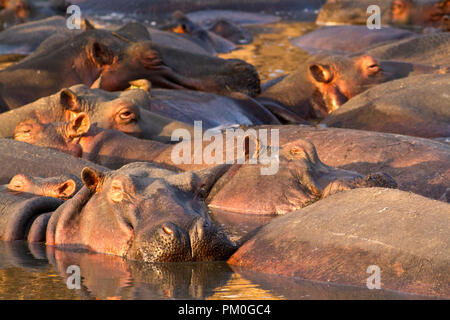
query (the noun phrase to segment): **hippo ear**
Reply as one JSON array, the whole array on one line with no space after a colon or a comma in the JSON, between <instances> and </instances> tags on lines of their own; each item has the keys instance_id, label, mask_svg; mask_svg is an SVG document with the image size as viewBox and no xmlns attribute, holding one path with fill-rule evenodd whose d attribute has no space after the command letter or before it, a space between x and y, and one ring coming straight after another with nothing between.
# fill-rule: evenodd
<instances>
[{"instance_id":1,"label":"hippo ear","mask_svg":"<svg viewBox=\"0 0 450 320\"><path fill-rule=\"evenodd\" d=\"M332 80L333 76L332 72L331 71L328 66L323 65L319 64L312 64L308 67L310 75L312 76L315 81L323 83L328 83Z\"/></svg>"},{"instance_id":2,"label":"hippo ear","mask_svg":"<svg viewBox=\"0 0 450 320\"><path fill-rule=\"evenodd\" d=\"M77 186L76 182L72 179L68 179L57 186L55 189L56 194L58 198L68 198L74 195L76 191L77 187Z\"/></svg>"},{"instance_id":3,"label":"hippo ear","mask_svg":"<svg viewBox=\"0 0 450 320\"><path fill-rule=\"evenodd\" d=\"M94 42L92 45L91 49L92 57L95 63L96 63L101 66L105 65L109 65L113 63L114 59L114 58L113 54L109 51L107 47L102 44L98 42Z\"/></svg>"},{"instance_id":4,"label":"hippo ear","mask_svg":"<svg viewBox=\"0 0 450 320\"><path fill-rule=\"evenodd\" d=\"M30 184L30 177L27 176L23 174L17 174L11 179L9 183L8 188L10 190L21 192L22 192L28 187L26 186Z\"/></svg>"},{"instance_id":5,"label":"hippo ear","mask_svg":"<svg viewBox=\"0 0 450 320\"><path fill-rule=\"evenodd\" d=\"M67 136L70 138L75 138L80 137L84 135L89 131L90 127L90 122L89 117L86 113L82 112L77 115L74 119L70 121L67 127Z\"/></svg>"},{"instance_id":6,"label":"hippo ear","mask_svg":"<svg viewBox=\"0 0 450 320\"><path fill-rule=\"evenodd\" d=\"M80 100L78 97L72 90L68 89L63 89L60 93L60 102L63 107L67 110L74 111L79 111L81 105Z\"/></svg>"},{"instance_id":7,"label":"hippo ear","mask_svg":"<svg viewBox=\"0 0 450 320\"><path fill-rule=\"evenodd\" d=\"M105 174L88 167L86 167L82 170L81 175L81 177L83 182L87 187L87 188L93 192L97 192L102 184L105 176Z\"/></svg>"}]
</instances>

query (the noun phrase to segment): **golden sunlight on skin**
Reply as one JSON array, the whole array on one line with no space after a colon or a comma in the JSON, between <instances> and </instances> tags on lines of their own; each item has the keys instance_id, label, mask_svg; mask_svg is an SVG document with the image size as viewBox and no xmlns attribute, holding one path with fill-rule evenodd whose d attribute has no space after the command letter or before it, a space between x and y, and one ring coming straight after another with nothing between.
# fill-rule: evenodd
<instances>
[{"instance_id":1,"label":"golden sunlight on skin","mask_svg":"<svg viewBox=\"0 0 450 320\"><path fill-rule=\"evenodd\" d=\"M274 295L268 291L262 289L258 286L247 280L237 273L234 273L229 281L224 286L216 288L213 295L205 299L208 300L272 300L284 300L284 297Z\"/></svg>"}]
</instances>

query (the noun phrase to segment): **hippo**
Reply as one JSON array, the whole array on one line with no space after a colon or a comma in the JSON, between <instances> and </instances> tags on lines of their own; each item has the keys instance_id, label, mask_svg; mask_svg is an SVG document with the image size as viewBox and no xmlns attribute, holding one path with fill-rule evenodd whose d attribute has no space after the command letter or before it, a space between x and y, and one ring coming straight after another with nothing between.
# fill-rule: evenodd
<instances>
[{"instance_id":1,"label":"hippo","mask_svg":"<svg viewBox=\"0 0 450 320\"><path fill-rule=\"evenodd\" d=\"M279 16L268 14L248 12L244 11L230 10L222 10L206 9L208 10L191 11L185 15L193 22L202 26L207 26L215 23L216 21L227 20L236 25L242 26L268 24L279 22L281 19ZM298 7L298 3L294 4Z\"/></svg>"},{"instance_id":2,"label":"hippo","mask_svg":"<svg viewBox=\"0 0 450 320\"><path fill-rule=\"evenodd\" d=\"M437 66L432 66L392 61L381 61L370 55L363 54L351 56L327 55L320 55L312 57L303 63L293 72L274 85L265 89L257 100L274 113L278 115L278 109L283 107L305 119L322 119L353 97L370 88L384 82L413 75L427 73L439 73L448 72L448 68Z\"/></svg>"},{"instance_id":3,"label":"hippo","mask_svg":"<svg viewBox=\"0 0 450 320\"><path fill-rule=\"evenodd\" d=\"M67 176L67 175L79 177L83 168L88 166L99 171L106 171L106 168L83 159L77 158L67 154L51 149L34 146L30 144L10 139L0 139L0 161L2 165L0 167L0 184L8 184L13 177L18 174L24 175L32 177L49 178L60 176Z\"/></svg>"},{"instance_id":4,"label":"hippo","mask_svg":"<svg viewBox=\"0 0 450 320\"><path fill-rule=\"evenodd\" d=\"M151 96L150 103L146 105L146 109L156 114L193 125L195 121L202 121L203 129L208 129L221 126L224 127L237 124L246 126L262 124L280 124L278 118L257 101L243 94L235 93L229 96L222 96L211 93L197 91L187 90L152 89L150 93ZM290 117L296 121L303 121L287 110L285 117Z\"/></svg>"},{"instance_id":5,"label":"hippo","mask_svg":"<svg viewBox=\"0 0 450 320\"><path fill-rule=\"evenodd\" d=\"M61 198L62 199L67 199L73 196L81 187L81 181L77 176L71 175L63 175L55 177L46 178L34 177L23 174L16 174L11 180L7 186L7 189L18 193L27 193L49 197Z\"/></svg>"},{"instance_id":6,"label":"hippo","mask_svg":"<svg viewBox=\"0 0 450 320\"><path fill-rule=\"evenodd\" d=\"M393 0L391 7L391 20L392 24L407 25L417 25L427 27L440 27L443 18L446 14L450 14L450 2L447 0Z\"/></svg>"},{"instance_id":7,"label":"hippo","mask_svg":"<svg viewBox=\"0 0 450 320\"><path fill-rule=\"evenodd\" d=\"M169 30L176 33L181 35L196 43L200 46L206 49L209 53L213 54L222 53L228 53L236 49L236 46L230 41L222 37L203 28L197 24L193 22L180 11L177 11L173 14L172 21L167 24L163 29Z\"/></svg>"},{"instance_id":8,"label":"hippo","mask_svg":"<svg viewBox=\"0 0 450 320\"><path fill-rule=\"evenodd\" d=\"M189 172L179 174L148 163L132 163L115 171L103 172L87 167L83 169L81 176L85 186L73 197L62 204L56 198L44 197L26 197L22 194L12 194L7 191L1 194L2 215L0 225L0 239L5 241L24 240L31 242L41 242L44 238L47 245L68 249L81 249L120 256L133 260L148 262L169 262L226 260L237 248L220 229L211 220L202 201L197 197L203 188L209 188L202 180L203 175L208 175L209 171L196 174ZM98 207L104 208L99 212Z\"/></svg>"},{"instance_id":9,"label":"hippo","mask_svg":"<svg viewBox=\"0 0 450 320\"><path fill-rule=\"evenodd\" d=\"M81 31L76 29L71 30L67 28L66 19L60 16L53 16L45 19L31 21L14 26L0 32L0 53L5 54L22 54L26 55L30 54L45 40L55 34L62 33L70 35L76 35L87 29L92 28L87 20L82 20Z\"/></svg>"},{"instance_id":10,"label":"hippo","mask_svg":"<svg viewBox=\"0 0 450 320\"><path fill-rule=\"evenodd\" d=\"M52 289L44 293L37 292L28 286L15 289L13 295L31 299L47 297L54 298L52 293L56 293L60 299L62 293L65 297L74 298L110 300L149 299L204 299L214 294L216 288L223 286L230 280L232 273L230 266L224 262L181 263L142 263L137 261L127 260L117 256L88 252L78 252L57 249L51 246L45 246L40 243L28 243L20 241L9 242L0 240L0 269L12 268L23 273L41 271L46 272L46 269L60 277L58 282L51 276ZM68 267L73 265L79 266L82 279L80 289L71 290L67 289L67 281L71 273L67 273ZM16 283L17 279L5 273L2 277L3 285L14 287L11 283Z\"/></svg>"},{"instance_id":11,"label":"hippo","mask_svg":"<svg viewBox=\"0 0 450 320\"><path fill-rule=\"evenodd\" d=\"M0 31L9 27L9 26L24 22L29 18L30 14L30 6L27 0L0 0Z\"/></svg>"},{"instance_id":12,"label":"hippo","mask_svg":"<svg viewBox=\"0 0 450 320\"><path fill-rule=\"evenodd\" d=\"M282 126L264 126L252 127L256 130L265 129L279 129L279 144L281 145L297 139L305 139L313 143L321 160L331 166L354 171L365 175L375 172L384 172L392 176L397 183L400 190L413 192L423 196L439 200L450 202L450 174L450 145L440 142L427 139L401 135L361 130L334 128L329 127L298 125L286 125Z\"/></svg>"},{"instance_id":13,"label":"hippo","mask_svg":"<svg viewBox=\"0 0 450 320\"><path fill-rule=\"evenodd\" d=\"M366 24L368 17L367 8L372 5L376 5L380 8L381 20L382 24L407 25L426 27L432 27L438 25L443 16L446 12L448 4L448 0L362 0L358 1L346 0L328 0L321 9L316 20L316 24L323 25L350 24Z\"/></svg>"},{"instance_id":14,"label":"hippo","mask_svg":"<svg viewBox=\"0 0 450 320\"><path fill-rule=\"evenodd\" d=\"M140 89L134 89L121 92L109 92L99 89L91 89L84 85L77 85L61 90L55 94L38 100L19 108L0 114L0 137L12 137L16 126L19 122L31 118L36 119L43 123L67 121L82 111L88 113L93 124L102 128L109 129L113 128L134 136L145 139L152 139L164 142L170 142L170 137L173 130L182 128L192 132L192 126L154 113L147 110L150 100L148 93Z\"/></svg>"},{"instance_id":15,"label":"hippo","mask_svg":"<svg viewBox=\"0 0 450 320\"><path fill-rule=\"evenodd\" d=\"M316 22L319 25L335 25L348 24L365 25L368 17L367 12L367 8L372 5L376 5L380 7L381 11L381 21L383 24L387 24L391 21L390 14L391 0L361 0L357 1L349 0L327 0L325 4L321 8L317 17Z\"/></svg>"},{"instance_id":16,"label":"hippo","mask_svg":"<svg viewBox=\"0 0 450 320\"><path fill-rule=\"evenodd\" d=\"M430 33L423 35L419 35L390 43L379 45L367 51L367 53L380 59L401 61L413 63L418 63L450 66L450 33Z\"/></svg>"},{"instance_id":17,"label":"hippo","mask_svg":"<svg viewBox=\"0 0 450 320\"><path fill-rule=\"evenodd\" d=\"M237 91L253 96L260 92L259 78L254 67L240 60L225 60L218 58L191 54L173 49L153 46L151 40L142 41L141 39L150 36L144 26L136 24L129 24L115 32L103 30L87 30L69 39L59 38L52 42L50 37L40 45L33 55L12 66L0 71L1 107L5 109L16 108L44 96L50 95L61 89L80 83L109 91L119 91L128 88L130 81L144 78L152 82L153 86L177 89L184 88L221 93ZM192 70L195 65L201 65L203 70ZM164 61L171 61L169 67ZM130 34L135 34L135 38L130 38ZM183 70L182 74L175 70Z\"/></svg>"},{"instance_id":18,"label":"hippo","mask_svg":"<svg viewBox=\"0 0 450 320\"><path fill-rule=\"evenodd\" d=\"M329 27L323 27L291 40L293 45L313 54L324 53L361 53L367 51L367 49L383 43L414 37L416 34L411 31L390 27L384 27L380 29L369 29L365 26L333 26Z\"/></svg>"},{"instance_id":19,"label":"hippo","mask_svg":"<svg viewBox=\"0 0 450 320\"><path fill-rule=\"evenodd\" d=\"M299 210L273 220L262 228L233 254L228 263L241 267L261 272L332 283L374 288L373 278L374 270L381 271L380 287L384 289L429 296L450 298L449 258L450 204L441 202L403 191L383 188L360 188L339 193Z\"/></svg>"},{"instance_id":20,"label":"hippo","mask_svg":"<svg viewBox=\"0 0 450 320\"><path fill-rule=\"evenodd\" d=\"M450 137L450 97L449 93L450 81L450 74L434 74L432 75L420 75L392 81L372 88L351 99L329 115L323 122L326 126L335 127L359 129L400 134L429 138Z\"/></svg>"},{"instance_id":21,"label":"hippo","mask_svg":"<svg viewBox=\"0 0 450 320\"><path fill-rule=\"evenodd\" d=\"M327 166L321 162L312 143L300 139L279 146L271 140L272 146L267 145L267 134L264 142L249 133L236 131L214 134L214 144L207 140L200 141L184 140L173 146L150 140L141 140L122 133L116 130L102 130L90 127L87 114L81 114L69 123L53 123L44 125L32 120L20 123L15 130L14 139L44 147L51 147L114 169L135 161L144 161L156 163L173 170L195 171L224 166L219 176L209 176L215 183L208 195L207 201L210 207L228 211L250 214L283 214L307 205L331 194L351 188L376 186L397 187L396 182L388 175L378 172L364 176L352 171L343 170ZM219 136L222 141L222 155L210 149L220 143ZM198 152L203 153L201 161L196 161ZM182 153L183 159L177 158ZM233 134L231 141L229 134ZM185 161L186 156L190 157Z\"/></svg>"}]
</instances>

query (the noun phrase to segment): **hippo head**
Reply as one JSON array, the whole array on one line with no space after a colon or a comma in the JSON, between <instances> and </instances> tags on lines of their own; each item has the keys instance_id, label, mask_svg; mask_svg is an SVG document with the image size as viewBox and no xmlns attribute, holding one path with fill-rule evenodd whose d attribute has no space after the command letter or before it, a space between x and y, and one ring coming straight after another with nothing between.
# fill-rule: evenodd
<instances>
[{"instance_id":1,"label":"hippo head","mask_svg":"<svg viewBox=\"0 0 450 320\"><path fill-rule=\"evenodd\" d=\"M81 157L83 153L82 147L78 143L81 136L85 135L90 130L90 120L86 113L82 113L70 122L47 123L43 123L35 119L24 120L17 125L14 132L14 139L18 141L26 142L34 145L56 149L72 155L76 157Z\"/></svg>"},{"instance_id":2,"label":"hippo head","mask_svg":"<svg viewBox=\"0 0 450 320\"><path fill-rule=\"evenodd\" d=\"M389 80L393 77L389 72L385 72L382 67L380 61L369 55L363 55L354 57L332 56L323 58L320 56L311 61L307 67L308 78L315 88L316 92L313 96L313 106L317 118L322 118L338 108L352 97L366 90L372 86Z\"/></svg>"},{"instance_id":3,"label":"hippo head","mask_svg":"<svg viewBox=\"0 0 450 320\"><path fill-rule=\"evenodd\" d=\"M378 5L381 10L381 16L382 22L388 20L386 12L388 8L385 8L385 3L389 1L377 0L360 0L356 1L352 0L327 0L320 10L316 20L317 25L330 25L351 24L353 25L358 24L365 25L367 20L367 8L371 5Z\"/></svg>"},{"instance_id":4,"label":"hippo head","mask_svg":"<svg viewBox=\"0 0 450 320\"><path fill-rule=\"evenodd\" d=\"M134 136L141 137L149 136L146 133L152 125L148 120L148 112L143 107L150 104L150 96L143 90L129 90L118 93L108 92L98 89L90 89L83 85L78 85L67 89L63 89L59 94L60 106L64 113L63 121L68 121L72 120L79 114L83 112L87 113L93 124L105 129L115 129Z\"/></svg>"},{"instance_id":5,"label":"hippo head","mask_svg":"<svg viewBox=\"0 0 450 320\"><path fill-rule=\"evenodd\" d=\"M253 67L244 62L231 59L227 60L201 55L190 54L186 52L157 45L152 42L150 35L145 27L137 23L129 24L114 32L102 30L88 30L81 34L78 38L82 45L87 46L88 55L82 57L95 67L96 72L90 72L96 77L82 83L90 82L93 88L99 88L109 91L119 91L128 88L130 81L140 79L148 79L154 87L173 89L187 89L220 93L225 90L246 92L250 89L256 93L259 89L259 79ZM84 70L79 69L78 73L88 72L84 62ZM230 87L224 89L224 82ZM223 77L215 77L219 74Z\"/></svg>"},{"instance_id":6,"label":"hippo head","mask_svg":"<svg viewBox=\"0 0 450 320\"><path fill-rule=\"evenodd\" d=\"M1 0L0 3L0 7L14 11L15 15L21 20L24 20L28 18L30 14L30 7L27 1L28 0Z\"/></svg>"},{"instance_id":7,"label":"hippo head","mask_svg":"<svg viewBox=\"0 0 450 320\"><path fill-rule=\"evenodd\" d=\"M121 256L134 260L150 262L225 260L234 252L235 246L221 230L212 222L207 213L206 207L199 197L205 187L201 177L211 173L203 171L197 175L191 172L177 173L162 169L150 163L132 163L118 170L109 172L98 172L86 167L82 172L82 179L86 187L69 200L53 214L47 229L47 244L63 247L85 248L93 251Z\"/></svg>"},{"instance_id":8,"label":"hippo head","mask_svg":"<svg viewBox=\"0 0 450 320\"><path fill-rule=\"evenodd\" d=\"M64 175L56 177L47 178L33 177L23 174L17 174L9 181L8 189L14 192L23 193L27 193L49 197L67 199L73 196L78 191L81 186L78 178L71 175Z\"/></svg>"},{"instance_id":9,"label":"hippo head","mask_svg":"<svg viewBox=\"0 0 450 320\"><path fill-rule=\"evenodd\" d=\"M382 186L387 187L397 187L396 183L389 175L382 173L371 174L365 177L355 172L331 167L321 162L313 144L305 140L301 139L288 143L280 147L272 146L271 150L279 149L279 171L273 175L260 175L261 164L255 165L233 165L214 185L207 199L210 207L232 212L236 212L252 214L282 214L296 210L337 192L354 188Z\"/></svg>"},{"instance_id":10,"label":"hippo head","mask_svg":"<svg viewBox=\"0 0 450 320\"><path fill-rule=\"evenodd\" d=\"M427 0L423 1L405 0L393 0L391 7L391 22L397 24L408 24L438 27L441 22L444 15L450 13L450 1L446 0Z\"/></svg>"}]
</instances>

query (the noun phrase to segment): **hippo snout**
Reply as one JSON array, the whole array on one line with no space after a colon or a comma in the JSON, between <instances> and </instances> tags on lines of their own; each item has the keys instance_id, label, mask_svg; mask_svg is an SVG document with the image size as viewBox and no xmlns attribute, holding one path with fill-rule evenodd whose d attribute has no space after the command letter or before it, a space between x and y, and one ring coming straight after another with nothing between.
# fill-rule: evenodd
<instances>
[{"instance_id":1,"label":"hippo snout","mask_svg":"<svg viewBox=\"0 0 450 320\"><path fill-rule=\"evenodd\" d=\"M141 260L147 262L172 262L191 261L192 259L190 241L188 233L176 224L171 222L165 222L155 227L138 232L135 238L129 255L132 260Z\"/></svg>"},{"instance_id":2,"label":"hippo snout","mask_svg":"<svg viewBox=\"0 0 450 320\"><path fill-rule=\"evenodd\" d=\"M190 239L190 243L192 250L192 257L193 261L203 261L226 260L233 254L237 247L219 227L211 221L203 218L199 218L192 225L189 233Z\"/></svg>"}]
</instances>

